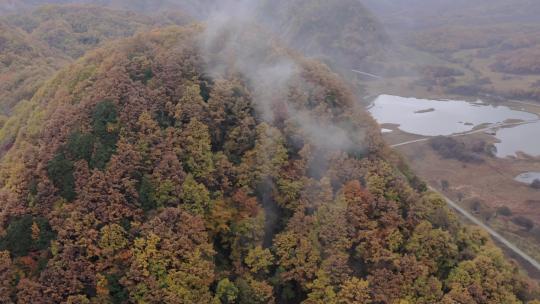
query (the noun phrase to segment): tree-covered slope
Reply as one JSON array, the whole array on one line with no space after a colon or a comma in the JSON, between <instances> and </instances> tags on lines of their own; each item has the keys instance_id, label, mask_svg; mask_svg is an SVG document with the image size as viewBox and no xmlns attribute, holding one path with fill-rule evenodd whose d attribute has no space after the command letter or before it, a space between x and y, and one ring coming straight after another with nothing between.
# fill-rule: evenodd
<instances>
[{"instance_id":1,"label":"tree-covered slope","mask_svg":"<svg viewBox=\"0 0 540 304\"><path fill-rule=\"evenodd\" d=\"M267 25L284 41L291 47L300 51L305 55L318 57L337 69L346 70L368 68L372 67L384 58L384 54L390 46L390 40L378 20L357 0L333 1L293 0L294 1L281 0L277 1L263 1L259 10L262 19L266 20Z\"/></svg>"},{"instance_id":2,"label":"tree-covered slope","mask_svg":"<svg viewBox=\"0 0 540 304\"><path fill-rule=\"evenodd\" d=\"M66 63L80 57L86 52L97 47L104 42L113 39L132 36L135 32L166 24L183 23L182 17L170 16L163 16L159 18L152 18L123 11L118 11L95 7L81 6L45 6L24 14L10 15L0 19L1 32L0 45L2 88L0 104L8 112L14 104L22 99L31 97L35 91L35 87L39 86L44 77L50 77L52 73L40 70L57 70Z\"/></svg>"},{"instance_id":3,"label":"tree-covered slope","mask_svg":"<svg viewBox=\"0 0 540 304\"><path fill-rule=\"evenodd\" d=\"M19 12L30 11L44 5L49 5L53 4L58 5L74 4L95 6L132 11L142 12L152 14L166 12L175 10L184 12L195 17L202 17L207 15L210 6L215 4L217 0L128 0L0 0L0 15L5 14L10 14Z\"/></svg>"},{"instance_id":4,"label":"tree-covered slope","mask_svg":"<svg viewBox=\"0 0 540 304\"><path fill-rule=\"evenodd\" d=\"M31 98L36 89L39 87L42 80L51 76L53 71L58 69L64 64L68 62L67 58L57 54L50 50L46 44L36 40L21 29L7 23L2 20L0 23L0 101L1 111L4 113L20 100L27 98Z\"/></svg>"},{"instance_id":5,"label":"tree-covered slope","mask_svg":"<svg viewBox=\"0 0 540 304\"><path fill-rule=\"evenodd\" d=\"M26 32L33 38L44 43L56 52L64 54L72 58L77 58L81 56L87 51L94 48L103 42L114 38L129 37L135 33L158 23L156 19L128 12L112 10L95 6L88 6L68 5L64 6L50 5L41 7L25 14L9 15L4 18L5 22Z\"/></svg>"},{"instance_id":6,"label":"tree-covered slope","mask_svg":"<svg viewBox=\"0 0 540 304\"><path fill-rule=\"evenodd\" d=\"M139 31L171 24L182 24L188 22L189 18L177 13L152 18L129 12L112 10L103 8L84 6L70 6L45 6L24 14L10 15L0 18L0 157L11 145L21 121L32 106L29 100L46 79L50 78L60 69L86 53L108 41L119 38L128 37Z\"/></svg>"},{"instance_id":7,"label":"tree-covered slope","mask_svg":"<svg viewBox=\"0 0 540 304\"><path fill-rule=\"evenodd\" d=\"M335 74L322 65L293 55L256 30L237 35L196 26L156 30L94 51L50 79L33 97L33 109L0 167L0 302L35 303L480 303L522 303L531 298L532 289L482 232L460 225L440 197L425 191L420 183L413 189L407 179L388 161L393 159L379 137L378 128Z\"/></svg>"},{"instance_id":8,"label":"tree-covered slope","mask_svg":"<svg viewBox=\"0 0 540 304\"><path fill-rule=\"evenodd\" d=\"M391 50L390 40L378 20L357 0L346 0L308 1L304 0L282 1L247 1L243 0L227 1L205 0L160 0L156 1L140 0L57 0L11 0L4 7L12 7L11 11L18 11L14 8L34 8L40 5L55 3L60 4L70 3L95 5L104 7L155 14L161 12L179 11L203 21L215 12L219 13L224 10L244 11L263 24L286 44L308 56L313 56L325 61L335 69L350 71L351 68L358 68L375 70L380 68L380 63L386 59L385 53Z\"/></svg>"}]
</instances>

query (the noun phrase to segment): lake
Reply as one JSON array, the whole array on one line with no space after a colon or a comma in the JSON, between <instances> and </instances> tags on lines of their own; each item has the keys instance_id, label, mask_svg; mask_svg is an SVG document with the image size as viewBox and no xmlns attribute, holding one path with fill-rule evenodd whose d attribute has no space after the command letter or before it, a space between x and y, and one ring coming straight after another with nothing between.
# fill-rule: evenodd
<instances>
[{"instance_id":1,"label":"lake","mask_svg":"<svg viewBox=\"0 0 540 304\"><path fill-rule=\"evenodd\" d=\"M537 120L538 116L529 112L514 110L506 106L491 105L480 101L475 102L456 100L434 100L404 97L389 95L379 95L368 109L371 114L379 124L390 124L397 125L400 130L412 134L424 136L448 136L468 132L482 125L491 125L511 120L520 121L528 121ZM504 157L515 155L520 151L533 156L540 155L540 122L500 129L494 135L501 141L496 145L498 157Z\"/></svg>"},{"instance_id":2,"label":"lake","mask_svg":"<svg viewBox=\"0 0 540 304\"><path fill-rule=\"evenodd\" d=\"M515 179L516 181L530 185L531 184L532 184L534 180L539 179L540 181L540 172L528 172L518 175Z\"/></svg>"},{"instance_id":3,"label":"lake","mask_svg":"<svg viewBox=\"0 0 540 304\"><path fill-rule=\"evenodd\" d=\"M500 143L495 144L497 151L497 156L500 157L515 156L517 152L523 152L532 156L540 156L540 122L517 126L510 128L501 128L496 133L496 137L499 139Z\"/></svg>"}]
</instances>

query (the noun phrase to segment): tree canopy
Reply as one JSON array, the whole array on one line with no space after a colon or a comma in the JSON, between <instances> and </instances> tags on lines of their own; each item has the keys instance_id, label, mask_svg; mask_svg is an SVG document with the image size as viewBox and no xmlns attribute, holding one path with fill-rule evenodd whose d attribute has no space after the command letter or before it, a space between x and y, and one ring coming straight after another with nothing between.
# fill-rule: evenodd
<instances>
[{"instance_id":1,"label":"tree canopy","mask_svg":"<svg viewBox=\"0 0 540 304\"><path fill-rule=\"evenodd\" d=\"M356 103L351 91L325 65L303 58L280 47L271 47L257 60L262 67L284 59L296 68L284 84L265 81L265 88L254 83L242 65L225 66L225 73L209 73L208 63L218 61L221 53L204 52L199 42L205 30L199 25L154 30L99 48L51 79L31 99L35 103L8 153L0 161L0 300L9 303L451 303L524 303L537 297L533 287L482 233L460 224L435 193L415 190L405 175L398 170L387 147L382 142L375 123ZM263 77L275 80L267 68Z\"/></svg>"}]
</instances>

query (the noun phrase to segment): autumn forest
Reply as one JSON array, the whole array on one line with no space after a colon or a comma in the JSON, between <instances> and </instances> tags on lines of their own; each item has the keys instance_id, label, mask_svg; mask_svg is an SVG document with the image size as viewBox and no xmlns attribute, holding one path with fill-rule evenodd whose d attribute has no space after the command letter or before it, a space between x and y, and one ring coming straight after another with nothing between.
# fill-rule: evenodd
<instances>
[{"instance_id":1,"label":"autumn forest","mask_svg":"<svg viewBox=\"0 0 540 304\"><path fill-rule=\"evenodd\" d=\"M0 18L0 303L192 303L233 304L294 303L317 304L539 303L540 291L481 229L465 223L409 169L405 161L383 142L377 125L360 104L358 92L337 72L344 62L328 60L322 63L296 46L275 37L276 31L231 12L232 18L194 16L189 9L153 15L101 7L72 5L37 7L22 2ZM316 6L340 1L294 1L294 8L320 17ZM359 45L340 45L341 54L358 51ZM353 32L363 26L338 25ZM375 46L365 48L366 55L377 51ZM293 25L301 31L310 24ZM285 28L290 16L280 21Z\"/></svg>"}]
</instances>

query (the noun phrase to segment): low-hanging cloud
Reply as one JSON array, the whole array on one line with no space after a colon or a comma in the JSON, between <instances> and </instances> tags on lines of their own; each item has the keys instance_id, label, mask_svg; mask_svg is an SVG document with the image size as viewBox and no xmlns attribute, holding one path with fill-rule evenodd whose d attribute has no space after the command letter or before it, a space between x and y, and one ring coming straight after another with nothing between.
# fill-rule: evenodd
<instances>
[{"instance_id":1,"label":"low-hanging cloud","mask_svg":"<svg viewBox=\"0 0 540 304\"><path fill-rule=\"evenodd\" d=\"M288 118L298 125L306 140L318 148L326 150L333 149L347 150L353 146L347 131L327 121L322 121L307 111L297 109L288 100L291 83L300 76L301 68L291 57L281 52L276 52L281 46L272 35L259 25L256 19L258 7L258 1L234 0L226 0L217 5L209 15L205 23L206 27L201 39L201 46L207 60L207 73L213 78L225 78L232 73L238 73L246 80L252 91L253 99L257 111L264 121L270 122L274 120L274 106L279 103L287 107Z\"/></svg>"}]
</instances>

